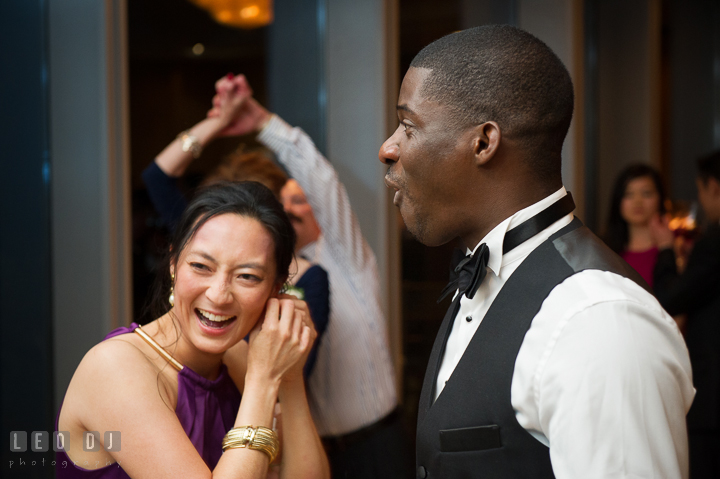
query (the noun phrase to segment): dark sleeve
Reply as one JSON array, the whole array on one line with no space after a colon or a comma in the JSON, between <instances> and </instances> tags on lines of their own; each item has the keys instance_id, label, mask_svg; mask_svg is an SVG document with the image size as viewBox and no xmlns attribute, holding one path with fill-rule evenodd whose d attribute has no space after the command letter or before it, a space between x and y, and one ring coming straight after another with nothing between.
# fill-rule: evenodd
<instances>
[{"instance_id":1,"label":"dark sleeve","mask_svg":"<svg viewBox=\"0 0 720 479\"><path fill-rule=\"evenodd\" d=\"M305 378L307 379L312 371L317 357L317 350L328 325L329 317L329 285L327 272L321 267L317 265L312 265L296 283L296 287L301 288L304 294L304 299L308 305L317 334L316 340L306 362L304 369Z\"/></svg>"},{"instance_id":2,"label":"dark sleeve","mask_svg":"<svg viewBox=\"0 0 720 479\"><path fill-rule=\"evenodd\" d=\"M148 194L155 208L170 231L174 230L183 212L187 205L187 201L180 190L177 183L177 178L169 176L162 171L153 160L148 167L142 172L142 178L147 188Z\"/></svg>"},{"instance_id":3,"label":"dark sleeve","mask_svg":"<svg viewBox=\"0 0 720 479\"><path fill-rule=\"evenodd\" d=\"M697 241L690 255L685 271L681 275L676 270L674 252L670 249L663 250L659 253L658 258L654 271L654 291L662 306L672 315L688 313L712 300L717 290L717 284L720 279L720 243L720 236L713 231Z\"/></svg>"}]
</instances>

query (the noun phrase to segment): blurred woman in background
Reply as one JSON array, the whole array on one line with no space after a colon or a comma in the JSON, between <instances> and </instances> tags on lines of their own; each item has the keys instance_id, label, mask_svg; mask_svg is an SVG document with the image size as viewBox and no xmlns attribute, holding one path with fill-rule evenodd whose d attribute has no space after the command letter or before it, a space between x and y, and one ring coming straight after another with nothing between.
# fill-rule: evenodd
<instances>
[{"instance_id":1,"label":"blurred woman in background","mask_svg":"<svg viewBox=\"0 0 720 479\"><path fill-rule=\"evenodd\" d=\"M653 282L653 272L659 249L650 226L652 220L665 214L665 193L659 173L649 165L637 164L628 167L620 173L614 185L608 223L604 238L605 242L617 253L623 257L646 281L652 288Z\"/></svg>"}]
</instances>

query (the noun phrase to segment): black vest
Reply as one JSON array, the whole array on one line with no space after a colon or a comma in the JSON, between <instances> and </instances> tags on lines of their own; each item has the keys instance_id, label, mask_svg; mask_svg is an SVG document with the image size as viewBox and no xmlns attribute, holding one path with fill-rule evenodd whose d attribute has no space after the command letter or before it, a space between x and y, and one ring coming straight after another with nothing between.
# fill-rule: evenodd
<instances>
[{"instance_id":1,"label":"black vest","mask_svg":"<svg viewBox=\"0 0 720 479\"><path fill-rule=\"evenodd\" d=\"M576 219L533 251L509 278L490 307L438 399L433 404L434 388L440 363L454 318L446 316L439 330L430 358L420 399L417 432L417 477L450 479L471 478L497 479L554 478L548 448L533 437L518 423L511 402L511 385L515 362L525 335L545 299L554 287L573 274L588 269L609 271L626 277L649 289L638 274Z\"/></svg>"}]
</instances>

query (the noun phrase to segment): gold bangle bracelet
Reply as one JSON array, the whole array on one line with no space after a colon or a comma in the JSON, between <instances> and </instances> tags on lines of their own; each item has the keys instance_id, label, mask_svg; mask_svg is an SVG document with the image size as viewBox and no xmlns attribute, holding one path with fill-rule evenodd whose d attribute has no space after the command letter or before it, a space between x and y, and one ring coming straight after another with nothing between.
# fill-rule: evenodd
<instances>
[{"instance_id":1,"label":"gold bangle bracelet","mask_svg":"<svg viewBox=\"0 0 720 479\"><path fill-rule=\"evenodd\" d=\"M261 451L268 455L270 464L273 462L279 451L279 440L277 434L272 430L268 428L260 426L256 427L250 425L248 426L235 427L228 432L223 439L222 444L223 452L230 448L247 448Z\"/></svg>"}]
</instances>

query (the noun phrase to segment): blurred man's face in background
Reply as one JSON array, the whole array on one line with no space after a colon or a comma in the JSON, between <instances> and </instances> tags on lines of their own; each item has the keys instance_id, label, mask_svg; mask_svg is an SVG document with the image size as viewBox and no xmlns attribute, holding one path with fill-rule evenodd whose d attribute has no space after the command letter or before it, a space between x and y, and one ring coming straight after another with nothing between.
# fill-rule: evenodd
<instances>
[{"instance_id":1,"label":"blurred man's face in background","mask_svg":"<svg viewBox=\"0 0 720 479\"><path fill-rule=\"evenodd\" d=\"M308 202L304 192L296 180L291 179L286 182L281 191L280 199L285 211L288 215L297 235L296 251L310 243L317 240L320 234L320 230L311 207Z\"/></svg>"},{"instance_id":2,"label":"blurred man's face in background","mask_svg":"<svg viewBox=\"0 0 720 479\"><path fill-rule=\"evenodd\" d=\"M698 200L708 220L712 222L720 221L720 182L714 178L711 177L706 180L697 177L696 181L698 192Z\"/></svg>"}]
</instances>

